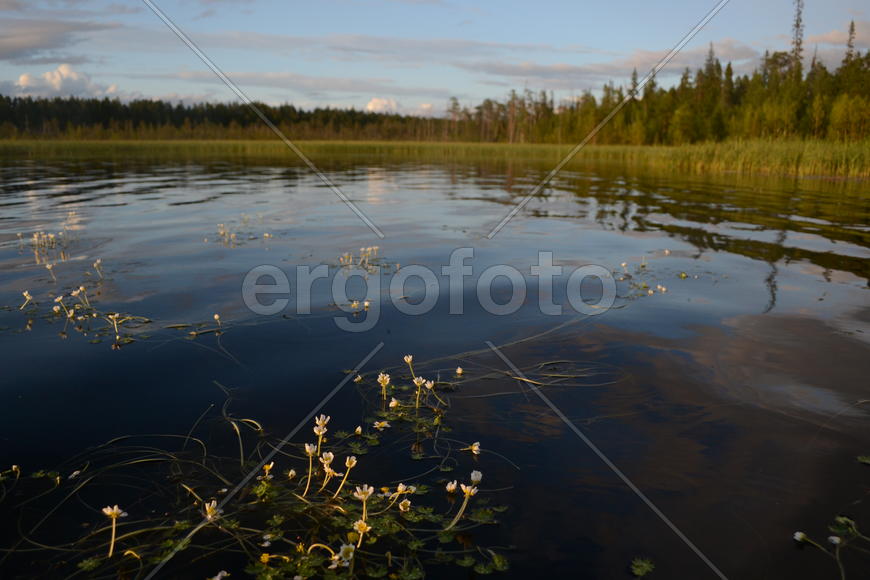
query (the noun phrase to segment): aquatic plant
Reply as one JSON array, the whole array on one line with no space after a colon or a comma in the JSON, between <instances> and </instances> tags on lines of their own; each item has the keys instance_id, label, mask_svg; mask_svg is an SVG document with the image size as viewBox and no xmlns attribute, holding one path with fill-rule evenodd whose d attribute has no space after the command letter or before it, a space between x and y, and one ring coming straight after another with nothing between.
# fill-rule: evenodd
<instances>
[{"instance_id":1,"label":"aquatic plant","mask_svg":"<svg viewBox=\"0 0 870 580\"><path fill-rule=\"evenodd\" d=\"M111 522L111 537L109 545L108 558L113 556L116 538L117 519L120 517L126 517L128 514L120 509L116 503L114 506L107 506L102 509L103 514L109 518Z\"/></svg>"},{"instance_id":2,"label":"aquatic plant","mask_svg":"<svg viewBox=\"0 0 870 580\"><path fill-rule=\"evenodd\" d=\"M368 270L377 264L378 258L379 246L359 247L359 255L355 256L352 252L346 252L339 257L339 264L342 266L356 266Z\"/></svg>"},{"instance_id":3,"label":"aquatic plant","mask_svg":"<svg viewBox=\"0 0 870 580\"><path fill-rule=\"evenodd\" d=\"M626 260L620 263L621 271L614 271L613 276L615 280L623 285L619 297L623 299L634 299L646 296L653 296L657 294L666 294L669 288L657 281L660 277L672 275L665 268L651 268L646 256L642 256L640 263L633 267ZM675 276L680 279L685 279L689 277L685 272L681 272ZM671 251L666 249L661 252L664 257L670 256Z\"/></svg>"},{"instance_id":4,"label":"aquatic plant","mask_svg":"<svg viewBox=\"0 0 870 580\"><path fill-rule=\"evenodd\" d=\"M213 453L200 432L208 431L201 417L187 435L160 435L157 440L179 443L172 447L137 442L136 437L122 437L74 458L54 472L39 472L22 479L20 466L0 472L0 509L7 506L22 523L23 539L2 555L0 566L27 563L31 575L43 569L66 575L76 571L95 577L142 577L154 566L172 556L172 565L200 570L214 563L219 578L241 570L262 579L383 577L420 578L429 565L470 565L482 573L507 569L507 560L495 550L475 546L470 540L474 528L495 522L494 513L504 510L481 499L479 509L469 513L470 498L477 495L483 474L475 469L462 489L465 499L457 511L438 512L432 485L422 480L378 487L352 477L361 462L356 455L380 443L380 432L357 427L353 432L331 432L329 415L317 415L312 426L319 443L283 443L265 433L257 421L229 416L226 403L215 421L233 426L230 432L252 445L244 456L243 469L261 473L256 478L248 477L231 490L239 462ZM93 519L91 506L97 498L114 502L101 510L109 526L92 525L79 535L76 529L64 529L65 540L55 544L33 542L55 517ZM238 423L253 429L255 440L238 430ZM342 456L345 473L337 473L332 467ZM298 478L296 469L308 465L307 477ZM456 550L444 546L462 536ZM412 389L397 389L408 398ZM274 476L281 467L286 476ZM125 504L125 512L114 501Z\"/></svg>"},{"instance_id":5,"label":"aquatic plant","mask_svg":"<svg viewBox=\"0 0 870 580\"><path fill-rule=\"evenodd\" d=\"M217 223L215 235L211 238L228 248L234 248L241 245L247 241L254 241L260 238L251 227L251 217L246 214L242 213L239 219L229 223ZM272 239L274 235L268 232L263 232L262 237L263 241ZM261 226L264 221L264 216L258 213L256 216L256 223ZM208 243L210 239L207 235L202 241Z\"/></svg>"},{"instance_id":6,"label":"aquatic plant","mask_svg":"<svg viewBox=\"0 0 870 580\"><path fill-rule=\"evenodd\" d=\"M633 559L630 566L631 572L635 577L641 578L646 576L653 572L655 568L654 564L650 559L637 557Z\"/></svg>"},{"instance_id":7,"label":"aquatic plant","mask_svg":"<svg viewBox=\"0 0 870 580\"><path fill-rule=\"evenodd\" d=\"M841 580L846 580L847 573L842 554L847 550L858 552L864 555L870 554L870 537L860 530L855 520L844 515L837 515L827 529L831 534L823 541L817 541L803 531L797 531L793 533L792 538L797 545L810 545L832 558L836 566ZM865 456L860 456L856 458L859 463L870 464L870 460Z\"/></svg>"},{"instance_id":8,"label":"aquatic plant","mask_svg":"<svg viewBox=\"0 0 870 580\"><path fill-rule=\"evenodd\" d=\"M866 141L837 141L770 138L734 140L674 146L591 145L567 164L567 169L608 164L645 172L671 175L676 173L705 175L714 174L813 176L841 178L870 178L870 158ZM286 146L267 132L269 140L110 140L0 140L0 152L7 157L124 159L141 158L158 160L243 159L249 162L274 163L276 159L286 163ZM573 145L405 141L340 140L325 141L310 140L299 143L308 155L338 158L367 156L371 158L397 160L421 160L428 163L445 162L503 162L520 161L526 164L552 167L566 155Z\"/></svg>"},{"instance_id":9,"label":"aquatic plant","mask_svg":"<svg viewBox=\"0 0 870 580\"><path fill-rule=\"evenodd\" d=\"M30 330L34 317L40 317L49 322L63 321L63 328L60 333L61 338L67 338L67 331L71 329L83 335L92 337L90 342L100 342L102 337L110 335L114 337L112 347L117 348L135 341L134 335L124 331L135 329L152 322L147 318L142 316L102 310L90 300L88 287L80 285L71 290L54 296L51 300L52 305L49 310L40 309L40 304L28 290L22 292L25 301L17 308L28 316L27 330ZM101 326L94 323L100 320L106 323Z\"/></svg>"}]
</instances>

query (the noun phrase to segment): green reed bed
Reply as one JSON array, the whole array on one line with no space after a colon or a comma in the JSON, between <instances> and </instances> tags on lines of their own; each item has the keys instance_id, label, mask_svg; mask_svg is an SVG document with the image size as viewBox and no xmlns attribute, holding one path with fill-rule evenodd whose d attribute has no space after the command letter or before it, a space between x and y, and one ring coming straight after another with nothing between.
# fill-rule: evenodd
<instances>
[{"instance_id":1,"label":"green reed bed","mask_svg":"<svg viewBox=\"0 0 870 580\"><path fill-rule=\"evenodd\" d=\"M870 178L870 142L751 140L672 146L591 145L583 149L568 166L580 167L589 163L614 163L645 170L691 173L777 174L803 177ZM97 141L57 140L0 140L0 156L35 159L74 158L181 160L234 159L299 162L285 145L278 141L237 140ZM571 149L571 145L425 142L361 141L300 141L298 146L310 157L351 158L357 157L429 162L495 160L524 161L553 166Z\"/></svg>"}]
</instances>

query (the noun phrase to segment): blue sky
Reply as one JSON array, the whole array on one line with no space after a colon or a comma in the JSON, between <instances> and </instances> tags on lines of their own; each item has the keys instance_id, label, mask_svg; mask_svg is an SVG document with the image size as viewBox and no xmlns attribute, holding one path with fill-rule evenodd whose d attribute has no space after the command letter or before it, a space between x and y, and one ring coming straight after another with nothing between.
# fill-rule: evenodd
<instances>
[{"instance_id":1,"label":"blue sky","mask_svg":"<svg viewBox=\"0 0 870 580\"><path fill-rule=\"evenodd\" d=\"M398 0L320 0L304 2L269 0L154 0L250 97L270 103L290 102L306 107L325 105L420 113L443 111L451 95L470 105L486 97L501 98L512 88L555 91L557 98L566 98L609 81L624 85L635 66L642 75L715 5L715 0L625 1L621 2ZM104 96L225 101L235 98L140 0L0 0L0 94ZM733 61L738 72L751 70L764 50L788 49L793 8L791 0L731 0L658 77L666 85L686 66L700 65L711 42L722 61ZM827 63L836 64L842 56L849 20L856 20L858 46L866 51L870 39L870 8L856 0L806 0L805 19L807 56L815 49Z\"/></svg>"}]
</instances>

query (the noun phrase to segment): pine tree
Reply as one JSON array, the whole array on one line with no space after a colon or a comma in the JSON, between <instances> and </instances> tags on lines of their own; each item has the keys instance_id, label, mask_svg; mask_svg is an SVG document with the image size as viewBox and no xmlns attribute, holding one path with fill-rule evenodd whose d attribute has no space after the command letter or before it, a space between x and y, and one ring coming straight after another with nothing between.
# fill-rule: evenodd
<instances>
[{"instance_id":1,"label":"pine tree","mask_svg":"<svg viewBox=\"0 0 870 580\"><path fill-rule=\"evenodd\" d=\"M847 48L845 56L845 62L852 62L855 58L855 24L853 19L850 23L847 42Z\"/></svg>"},{"instance_id":2,"label":"pine tree","mask_svg":"<svg viewBox=\"0 0 870 580\"><path fill-rule=\"evenodd\" d=\"M795 11L793 23L792 54L791 52L792 67L792 71L796 78L800 78L802 71L803 39L804 28L803 23L803 18L804 0L794 0Z\"/></svg>"}]
</instances>

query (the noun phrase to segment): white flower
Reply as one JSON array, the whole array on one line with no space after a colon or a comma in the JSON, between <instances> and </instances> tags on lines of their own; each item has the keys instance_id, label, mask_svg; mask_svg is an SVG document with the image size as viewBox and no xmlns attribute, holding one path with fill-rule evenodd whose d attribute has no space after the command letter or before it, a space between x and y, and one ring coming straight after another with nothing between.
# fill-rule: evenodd
<instances>
[{"instance_id":1,"label":"white flower","mask_svg":"<svg viewBox=\"0 0 870 580\"><path fill-rule=\"evenodd\" d=\"M361 426L357 426L354 431L355 435L359 435L358 436L362 434L362 428Z\"/></svg>"},{"instance_id":2,"label":"white flower","mask_svg":"<svg viewBox=\"0 0 870 580\"><path fill-rule=\"evenodd\" d=\"M434 381L429 380L424 383L424 384L427 390L431 390L433 389L435 385Z\"/></svg>"},{"instance_id":3,"label":"white flower","mask_svg":"<svg viewBox=\"0 0 870 580\"><path fill-rule=\"evenodd\" d=\"M390 382L391 378L389 374L381 373L378 376L377 381L382 387L386 387Z\"/></svg>"},{"instance_id":4,"label":"white flower","mask_svg":"<svg viewBox=\"0 0 870 580\"><path fill-rule=\"evenodd\" d=\"M230 576L230 573L225 570L221 570L214 576L208 579L209 580L222 580L225 578Z\"/></svg>"},{"instance_id":5,"label":"white flower","mask_svg":"<svg viewBox=\"0 0 870 580\"><path fill-rule=\"evenodd\" d=\"M362 501L366 501L374 492L374 488L364 483L361 487L357 486L353 496Z\"/></svg>"},{"instance_id":6,"label":"white flower","mask_svg":"<svg viewBox=\"0 0 870 580\"><path fill-rule=\"evenodd\" d=\"M318 425L313 428L313 433L319 437L322 437L327 431L327 427L320 425Z\"/></svg>"},{"instance_id":7,"label":"white flower","mask_svg":"<svg viewBox=\"0 0 870 580\"><path fill-rule=\"evenodd\" d=\"M840 545L842 541L840 537L838 536L830 536L827 538L830 543L834 545Z\"/></svg>"},{"instance_id":8,"label":"white flower","mask_svg":"<svg viewBox=\"0 0 870 580\"><path fill-rule=\"evenodd\" d=\"M426 380L419 376L413 379L413 382L415 386L420 387L424 384L425 381Z\"/></svg>"},{"instance_id":9,"label":"white flower","mask_svg":"<svg viewBox=\"0 0 870 580\"><path fill-rule=\"evenodd\" d=\"M408 512L410 509L411 505L411 501L407 499L402 500L398 505L401 512Z\"/></svg>"},{"instance_id":10,"label":"white flower","mask_svg":"<svg viewBox=\"0 0 870 580\"><path fill-rule=\"evenodd\" d=\"M348 561L353 560L356 547L352 544L342 544L338 552L338 554L343 560Z\"/></svg>"},{"instance_id":11,"label":"white flower","mask_svg":"<svg viewBox=\"0 0 870 580\"><path fill-rule=\"evenodd\" d=\"M217 500L213 500L204 504L204 513L207 521L212 521L218 518L224 511L217 507Z\"/></svg>"},{"instance_id":12,"label":"white flower","mask_svg":"<svg viewBox=\"0 0 870 580\"><path fill-rule=\"evenodd\" d=\"M109 506L102 508L102 512L111 519L116 519L120 517L127 517L128 514L120 509L117 504L113 506Z\"/></svg>"},{"instance_id":13,"label":"white flower","mask_svg":"<svg viewBox=\"0 0 870 580\"><path fill-rule=\"evenodd\" d=\"M389 405L390 408L395 408L399 407L400 403L399 402L396 398L391 398Z\"/></svg>"},{"instance_id":14,"label":"white flower","mask_svg":"<svg viewBox=\"0 0 870 580\"><path fill-rule=\"evenodd\" d=\"M480 483L483 477L482 472L481 472L477 470L473 470L471 473L470 478L472 484L476 485Z\"/></svg>"},{"instance_id":15,"label":"white flower","mask_svg":"<svg viewBox=\"0 0 870 580\"><path fill-rule=\"evenodd\" d=\"M404 362L407 364L411 364L413 360L413 356L409 354L404 356Z\"/></svg>"},{"instance_id":16,"label":"white flower","mask_svg":"<svg viewBox=\"0 0 870 580\"><path fill-rule=\"evenodd\" d=\"M296 476L296 472L295 469L290 469L287 473L288 479L292 479Z\"/></svg>"},{"instance_id":17,"label":"white flower","mask_svg":"<svg viewBox=\"0 0 870 580\"><path fill-rule=\"evenodd\" d=\"M364 534L372 529L364 520L357 520L352 526L354 530L360 534Z\"/></svg>"},{"instance_id":18,"label":"white flower","mask_svg":"<svg viewBox=\"0 0 870 580\"><path fill-rule=\"evenodd\" d=\"M358 374L353 380L356 383L360 383L363 381L363 377L362 376Z\"/></svg>"},{"instance_id":19,"label":"white flower","mask_svg":"<svg viewBox=\"0 0 870 580\"><path fill-rule=\"evenodd\" d=\"M334 454L331 452L324 452L318 460L326 467L330 465L334 459Z\"/></svg>"},{"instance_id":20,"label":"white flower","mask_svg":"<svg viewBox=\"0 0 870 580\"><path fill-rule=\"evenodd\" d=\"M345 464L347 469L350 469L357 465L357 458L354 456L350 456L346 458Z\"/></svg>"},{"instance_id":21,"label":"white flower","mask_svg":"<svg viewBox=\"0 0 870 580\"><path fill-rule=\"evenodd\" d=\"M481 451L480 443L475 441L472 445L465 449L472 451L471 452L475 455L480 455Z\"/></svg>"},{"instance_id":22,"label":"white flower","mask_svg":"<svg viewBox=\"0 0 870 580\"><path fill-rule=\"evenodd\" d=\"M400 483L397 487L397 493L399 494L406 493L404 492L408 489L407 487L404 483Z\"/></svg>"},{"instance_id":23,"label":"white flower","mask_svg":"<svg viewBox=\"0 0 870 580\"><path fill-rule=\"evenodd\" d=\"M460 484L460 488L466 496L470 497L476 494L478 490L476 486L471 485L467 486L464 484Z\"/></svg>"},{"instance_id":24,"label":"white flower","mask_svg":"<svg viewBox=\"0 0 870 580\"><path fill-rule=\"evenodd\" d=\"M338 554L333 554L330 558L330 564L327 569L336 569L339 565L344 566L348 564L343 560L342 560Z\"/></svg>"},{"instance_id":25,"label":"white flower","mask_svg":"<svg viewBox=\"0 0 870 580\"><path fill-rule=\"evenodd\" d=\"M326 416L322 414L314 420L318 426L324 426L329 422L331 418L330 416Z\"/></svg>"},{"instance_id":26,"label":"white flower","mask_svg":"<svg viewBox=\"0 0 870 580\"><path fill-rule=\"evenodd\" d=\"M798 542L802 542L807 540L807 536L804 532L800 531L796 531L793 535L793 539Z\"/></svg>"},{"instance_id":27,"label":"white flower","mask_svg":"<svg viewBox=\"0 0 870 580\"><path fill-rule=\"evenodd\" d=\"M316 454L317 450L317 446L314 444L305 443L305 452L309 457L313 457Z\"/></svg>"},{"instance_id":28,"label":"white flower","mask_svg":"<svg viewBox=\"0 0 870 580\"><path fill-rule=\"evenodd\" d=\"M460 366L458 366L455 372L457 376L462 376L462 375L464 371L462 367Z\"/></svg>"},{"instance_id":29,"label":"white flower","mask_svg":"<svg viewBox=\"0 0 870 580\"><path fill-rule=\"evenodd\" d=\"M390 428L391 426L389 422L387 421L378 421L374 423L373 427L379 431L383 431L386 428Z\"/></svg>"},{"instance_id":30,"label":"white flower","mask_svg":"<svg viewBox=\"0 0 870 580\"><path fill-rule=\"evenodd\" d=\"M456 480L449 482L446 485L446 491L449 493L453 493L456 491L457 487L458 484Z\"/></svg>"}]
</instances>

